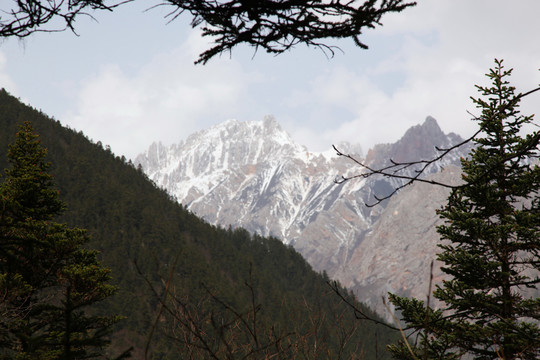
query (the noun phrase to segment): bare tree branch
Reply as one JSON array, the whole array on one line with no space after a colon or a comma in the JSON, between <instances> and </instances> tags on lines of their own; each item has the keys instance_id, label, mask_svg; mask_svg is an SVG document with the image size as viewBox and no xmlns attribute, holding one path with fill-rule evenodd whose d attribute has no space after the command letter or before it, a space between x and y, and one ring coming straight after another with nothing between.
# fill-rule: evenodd
<instances>
[{"instance_id":1,"label":"bare tree branch","mask_svg":"<svg viewBox=\"0 0 540 360\"><path fill-rule=\"evenodd\" d=\"M401 329L393 326L384 321L371 316L367 314L355 304L352 302L342 293L338 283L334 281L329 281L328 284L334 293L349 307L353 310L355 315L356 319L361 320L365 320L370 321L376 324L381 325L395 331L400 331Z\"/></svg>"}]
</instances>

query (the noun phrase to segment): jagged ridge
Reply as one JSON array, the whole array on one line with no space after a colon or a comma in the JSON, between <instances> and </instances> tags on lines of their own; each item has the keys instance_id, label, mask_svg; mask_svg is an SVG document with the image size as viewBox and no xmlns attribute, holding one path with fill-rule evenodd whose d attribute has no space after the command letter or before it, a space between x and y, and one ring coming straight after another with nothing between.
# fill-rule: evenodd
<instances>
[{"instance_id":1,"label":"jagged ridge","mask_svg":"<svg viewBox=\"0 0 540 360\"><path fill-rule=\"evenodd\" d=\"M246 122L231 120L192 135L178 145L166 146L154 143L147 152L138 156L134 163L140 164L151 179L168 191L192 211L211 223L225 226L242 227L266 236L273 235L294 246L316 270L326 272L352 286L362 287L359 278L368 275L351 273L360 270L355 264L349 264L352 258L355 262L364 261L357 253L368 233L371 239L378 220L385 211L386 202L370 208L364 204L373 201L374 195L381 196L400 184L399 180L373 177L356 180L338 186L334 181L337 175L362 171L349 161L330 152L326 153L314 153L295 143L271 116L262 121ZM448 147L462 140L455 134L444 134L431 116L424 123L413 127L397 143L377 145L363 158L358 145L340 144L339 149L345 153L356 151L355 157L375 167L385 166L390 160L403 161L432 158L437 155L436 146ZM446 156L444 161L431 166L427 173L436 173L443 167L457 163L466 150L461 150ZM409 168L407 173L414 174L415 168Z\"/></svg>"}]
</instances>

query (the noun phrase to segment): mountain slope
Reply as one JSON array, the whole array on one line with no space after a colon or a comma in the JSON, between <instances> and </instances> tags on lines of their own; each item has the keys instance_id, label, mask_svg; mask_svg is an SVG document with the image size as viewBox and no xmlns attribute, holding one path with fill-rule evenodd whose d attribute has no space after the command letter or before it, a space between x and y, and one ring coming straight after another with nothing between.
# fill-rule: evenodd
<instances>
[{"instance_id":1,"label":"mountain slope","mask_svg":"<svg viewBox=\"0 0 540 360\"><path fill-rule=\"evenodd\" d=\"M98 144L91 143L84 135L62 127L59 123L22 104L2 89L0 95L0 120L3 126L0 136L0 148L8 148L21 121L31 121L49 151L48 155L62 198L68 204L68 211L61 219L72 225L88 229L92 239L90 246L101 250L103 262L112 269L113 277L121 289L112 301L103 305L102 311L120 313L127 316L115 333L113 350L123 349L130 345L135 346L135 359L142 359L148 332L160 307L156 296L151 293L145 279L162 291L162 276L174 275L171 288L186 301L186 308L196 314L212 314L217 320L224 311L223 306L209 300L210 293L243 313L251 306L250 289L244 285L252 279L255 289L256 301L261 304L259 322L261 327L268 330L271 326L300 335L312 330L309 320L317 320L321 332L328 335L321 344L319 339L307 337L308 341L319 341L319 345L327 345L328 351L335 352L340 343L340 330L335 326L352 326L356 324L353 314L342 316L344 323L336 323L334 314L350 314L349 310L328 288L325 277L314 272L299 254L276 239L250 235L243 229L226 230L210 225L176 202L164 191L157 189L142 172ZM347 346L348 351L364 348L365 359L373 359L394 336L385 330L363 322ZM167 359L180 358L183 347L168 338L173 320L165 316L160 322L150 350L153 358ZM0 157L0 166L7 167L6 157Z\"/></svg>"},{"instance_id":2,"label":"mountain slope","mask_svg":"<svg viewBox=\"0 0 540 360\"><path fill-rule=\"evenodd\" d=\"M436 212L447 199L450 189L423 183L416 183L405 188L397 195L391 198L378 220L359 246L354 249L346 266L335 275L346 286L358 294L361 299L380 314L390 318L382 299L389 292L420 299L425 299L429 293L428 288L430 276L433 276L434 284L440 282L443 278L439 262L435 261L435 254L439 252L438 246L440 239L435 227L443 223ZM461 171L457 166L449 165L440 172L432 175L428 178L450 185L458 185L461 178ZM432 270L431 265L432 260L434 265Z\"/></svg>"}]
</instances>

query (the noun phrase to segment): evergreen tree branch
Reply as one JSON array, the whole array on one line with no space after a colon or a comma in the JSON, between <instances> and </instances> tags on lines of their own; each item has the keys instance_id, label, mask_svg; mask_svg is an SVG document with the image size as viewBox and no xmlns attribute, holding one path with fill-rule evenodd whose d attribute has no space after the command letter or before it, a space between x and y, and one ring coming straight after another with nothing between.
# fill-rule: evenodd
<instances>
[{"instance_id":1,"label":"evergreen tree branch","mask_svg":"<svg viewBox=\"0 0 540 360\"><path fill-rule=\"evenodd\" d=\"M523 287L534 288L540 279L540 271L538 267L539 201L540 169L538 165L521 164L522 161L537 157L540 143L539 131L523 136L520 129L533 121L532 116L520 116L517 107L522 95L514 96L514 89L506 79L512 70L504 70L501 60L495 60L497 66L486 75L492 80L492 87L477 87L483 98L473 100L483 113L477 118L482 134L473 140L477 145L466 160L462 158L463 184L452 191L445 206L438 213L445 223L436 228L443 241L438 258L443 264L441 270L449 276L433 291L433 296L441 302L441 309L432 314L430 305L415 299L408 299L391 294L390 300L402 314L403 321L416 332L421 333L421 344L427 347L435 358L456 359L466 355L477 358L501 358L505 360L537 359L540 354L540 328L536 319L540 318L540 302L536 296L522 292ZM404 350L403 344L389 348L396 358L400 358ZM428 312L433 320L421 322ZM531 94L539 90L535 89L525 94Z\"/></svg>"}]
</instances>

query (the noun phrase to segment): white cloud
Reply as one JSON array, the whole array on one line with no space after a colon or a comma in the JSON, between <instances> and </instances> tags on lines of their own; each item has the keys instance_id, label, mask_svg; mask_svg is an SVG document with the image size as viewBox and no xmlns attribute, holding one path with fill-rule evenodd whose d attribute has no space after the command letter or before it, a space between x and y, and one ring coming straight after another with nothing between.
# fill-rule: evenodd
<instances>
[{"instance_id":1,"label":"white cloud","mask_svg":"<svg viewBox=\"0 0 540 360\"><path fill-rule=\"evenodd\" d=\"M324 150L343 140L361 143L365 151L376 143L395 141L411 126L423 121L428 114L434 116L444 130L467 135L475 126L466 112L475 110L468 96L475 95L474 84L488 82L483 75L492 66L494 57L504 58L507 66L516 68L513 79L521 92L540 85L540 41L536 40L540 25L536 18L540 11L540 0L439 0L418 2L418 6L383 18L384 26L368 32L364 40L370 47L368 51L352 48L351 41L337 42L344 45L345 54L337 53L335 58L328 60L318 51L300 46L277 57L260 52L252 59L253 49L243 46L234 49L230 59L227 53L205 65L193 66L199 53L208 48L208 41L182 23L187 17L164 28L162 19L153 17L152 13L116 13L82 29L80 38L59 34L43 34L30 40L23 55L16 46L5 47L6 55L0 54L0 85L10 82L9 90L16 89L33 104L94 139L111 145L114 152L131 157L147 148L152 141L176 142L193 132L229 118L256 120L273 113L296 140L314 150ZM538 95L526 100L522 110L527 113L538 112Z\"/></svg>"},{"instance_id":2,"label":"white cloud","mask_svg":"<svg viewBox=\"0 0 540 360\"><path fill-rule=\"evenodd\" d=\"M243 100L247 95L249 86L260 79L260 74L243 72L236 61L214 61L203 67L193 65L193 60L200 51L201 46L196 34L192 34L183 46L168 53L158 55L149 63L131 74L116 64L103 65L98 72L85 80L78 95L76 110L63 116L64 122L77 129L82 129L89 137L110 145L115 153L133 157L144 150L152 142L158 140L168 143L177 142L193 132L237 114L243 105Z\"/></svg>"},{"instance_id":3,"label":"white cloud","mask_svg":"<svg viewBox=\"0 0 540 360\"><path fill-rule=\"evenodd\" d=\"M310 131L303 126L296 127L294 132L312 144L329 144L344 140L361 143L365 150L377 143L395 141L411 126L423 121L427 115L435 116L444 132L454 131L464 136L472 134L477 128L467 111L476 112L470 96L477 96L474 84L488 84L489 80L483 75L494 65L493 58L504 58L506 66L516 68L512 81L521 92L529 90L540 84L540 77L537 70L540 66L540 42L536 41L534 34L540 33L540 24L535 17L540 13L540 1L511 2L497 1L442 1L420 2L417 7L386 19L384 28L377 30L370 41L401 41L399 50L372 67L340 69L335 68L320 75L310 84L310 88L296 93L293 98L295 102L311 108L313 117L325 116L340 107L348 109L350 113L349 118L322 132ZM381 76L393 76L393 74L405 76L401 84L386 91L378 81ZM527 113L534 112L533 101L524 101L523 111ZM320 123L322 120L313 120L309 123Z\"/></svg>"}]
</instances>

